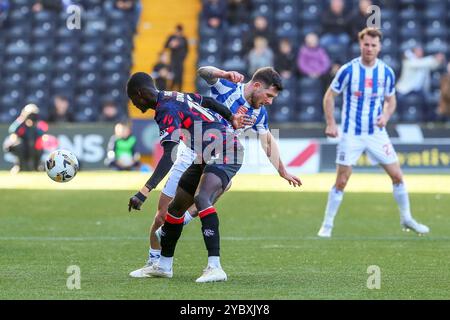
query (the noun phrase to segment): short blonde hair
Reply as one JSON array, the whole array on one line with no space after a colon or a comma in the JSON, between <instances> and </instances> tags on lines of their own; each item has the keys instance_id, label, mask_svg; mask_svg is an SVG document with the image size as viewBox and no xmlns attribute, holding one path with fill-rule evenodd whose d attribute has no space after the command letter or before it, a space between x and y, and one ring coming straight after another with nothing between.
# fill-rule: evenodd
<instances>
[{"instance_id":1,"label":"short blonde hair","mask_svg":"<svg viewBox=\"0 0 450 320\"><path fill-rule=\"evenodd\" d=\"M371 27L368 27L359 32L358 35L359 40L361 40L367 35L371 37L378 37L380 40L381 41L383 37L383 35L381 31L379 29Z\"/></svg>"}]
</instances>

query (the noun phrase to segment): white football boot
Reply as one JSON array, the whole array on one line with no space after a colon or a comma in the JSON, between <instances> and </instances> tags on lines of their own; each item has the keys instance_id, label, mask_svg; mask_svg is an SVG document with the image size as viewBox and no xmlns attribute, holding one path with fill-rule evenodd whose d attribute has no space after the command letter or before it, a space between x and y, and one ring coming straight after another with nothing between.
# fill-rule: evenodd
<instances>
[{"instance_id":1,"label":"white football boot","mask_svg":"<svg viewBox=\"0 0 450 320\"><path fill-rule=\"evenodd\" d=\"M168 270L164 269L157 264L153 264L146 272L150 277L169 278L171 278L173 277L173 273L172 269Z\"/></svg>"},{"instance_id":2,"label":"white football boot","mask_svg":"<svg viewBox=\"0 0 450 320\"><path fill-rule=\"evenodd\" d=\"M218 268L209 266L207 266L207 268L203 270L203 272L202 276L197 279L196 282L199 283L215 282L222 281L227 281L227 276L225 272L224 272L222 268Z\"/></svg>"},{"instance_id":3,"label":"white football boot","mask_svg":"<svg viewBox=\"0 0 450 320\"><path fill-rule=\"evenodd\" d=\"M332 228L334 227L327 225L322 225L317 235L320 237L325 238L330 238L332 234Z\"/></svg>"},{"instance_id":4,"label":"white football boot","mask_svg":"<svg viewBox=\"0 0 450 320\"><path fill-rule=\"evenodd\" d=\"M409 220L401 221L401 225L403 229L403 231L407 231L408 233L411 229L419 235L423 235L429 233L430 231L429 227L425 225L419 223L413 219L412 218Z\"/></svg>"},{"instance_id":5,"label":"white football boot","mask_svg":"<svg viewBox=\"0 0 450 320\"><path fill-rule=\"evenodd\" d=\"M148 272L152 266L152 264L151 263L147 263L145 266L139 269L132 271L129 275L134 278L141 278L150 277L150 275L148 273Z\"/></svg>"}]
</instances>

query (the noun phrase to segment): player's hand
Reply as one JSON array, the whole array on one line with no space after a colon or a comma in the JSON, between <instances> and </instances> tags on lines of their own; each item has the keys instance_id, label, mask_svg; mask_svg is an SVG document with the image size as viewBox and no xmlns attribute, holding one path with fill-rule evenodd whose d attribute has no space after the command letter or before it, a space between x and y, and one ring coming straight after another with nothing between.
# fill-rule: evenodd
<instances>
[{"instance_id":1,"label":"player's hand","mask_svg":"<svg viewBox=\"0 0 450 320\"><path fill-rule=\"evenodd\" d=\"M326 136L334 138L338 137L338 128L336 124L329 124L331 125L327 125L325 131Z\"/></svg>"},{"instance_id":2,"label":"player's hand","mask_svg":"<svg viewBox=\"0 0 450 320\"><path fill-rule=\"evenodd\" d=\"M290 185L294 186L295 187L300 187L302 184L301 180L297 177L293 175L288 172L283 172L285 173L280 173L280 176L288 181Z\"/></svg>"},{"instance_id":3,"label":"player's hand","mask_svg":"<svg viewBox=\"0 0 450 320\"><path fill-rule=\"evenodd\" d=\"M137 193L129 199L128 209L130 213L131 211L131 209L138 210L140 210L142 205L145 201L147 196L143 195L140 191Z\"/></svg>"},{"instance_id":4,"label":"player's hand","mask_svg":"<svg viewBox=\"0 0 450 320\"><path fill-rule=\"evenodd\" d=\"M247 126L253 125L253 119L249 116L245 114L237 113L233 115L231 123L234 129L239 129L244 127Z\"/></svg>"},{"instance_id":5,"label":"player's hand","mask_svg":"<svg viewBox=\"0 0 450 320\"><path fill-rule=\"evenodd\" d=\"M377 120L377 121L376 125L380 128L382 128L386 126L388 121L387 117L386 116L382 114Z\"/></svg>"},{"instance_id":6,"label":"player's hand","mask_svg":"<svg viewBox=\"0 0 450 320\"><path fill-rule=\"evenodd\" d=\"M223 78L235 83L241 82L244 80L244 76L238 72L234 71L227 71L229 72L225 72Z\"/></svg>"}]
</instances>

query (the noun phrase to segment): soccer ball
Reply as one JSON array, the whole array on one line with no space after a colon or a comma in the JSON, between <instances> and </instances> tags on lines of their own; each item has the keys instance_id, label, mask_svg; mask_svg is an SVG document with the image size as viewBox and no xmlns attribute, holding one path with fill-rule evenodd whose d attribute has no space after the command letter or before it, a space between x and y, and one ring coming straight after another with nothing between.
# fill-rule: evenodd
<instances>
[{"instance_id":1,"label":"soccer ball","mask_svg":"<svg viewBox=\"0 0 450 320\"><path fill-rule=\"evenodd\" d=\"M65 150L60 149L52 152L48 157L45 163L45 166L47 174L51 179L57 182L68 182L74 178L79 168L79 164L77 158L72 152Z\"/></svg>"}]
</instances>

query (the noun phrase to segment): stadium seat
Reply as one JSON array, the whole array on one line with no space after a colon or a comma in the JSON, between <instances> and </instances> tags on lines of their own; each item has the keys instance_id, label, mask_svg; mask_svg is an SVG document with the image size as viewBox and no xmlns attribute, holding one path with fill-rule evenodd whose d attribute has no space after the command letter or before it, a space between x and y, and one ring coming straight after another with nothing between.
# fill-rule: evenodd
<instances>
[{"instance_id":1,"label":"stadium seat","mask_svg":"<svg viewBox=\"0 0 450 320\"><path fill-rule=\"evenodd\" d=\"M299 93L317 91L322 91L322 83L320 79L310 78L312 77L303 76L298 82L298 91Z\"/></svg>"},{"instance_id":2,"label":"stadium seat","mask_svg":"<svg viewBox=\"0 0 450 320\"><path fill-rule=\"evenodd\" d=\"M399 99L399 108L401 112L400 120L403 122L413 123L418 122L422 119L422 110L425 105L425 101L418 95L414 94L410 94L402 99Z\"/></svg>"},{"instance_id":3,"label":"stadium seat","mask_svg":"<svg viewBox=\"0 0 450 320\"><path fill-rule=\"evenodd\" d=\"M269 117L271 121L276 123L291 122L295 121L295 111L292 105L282 104L275 102L274 101L274 105L269 108Z\"/></svg>"},{"instance_id":4,"label":"stadium seat","mask_svg":"<svg viewBox=\"0 0 450 320\"><path fill-rule=\"evenodd\" d=\"M321 107L315 104L309 104L305 105L301 105L299 110L297 114L297 120L303 122L318 122L323 121L323 118L322 111Z\"/></svg>"},{"instance_id":5,"label":"stadium seat","mask_svg":"<svg viewBox=\"0 0 450 320\"><path fill-rule=\"evenodd\" d=\"M425 53L428 54L433 54L440 53L447 54L448 52L448 45L446 41L442 41L440 38L436 38L431 41L427 42L425 46Z\"/></svg>"},{"instance_id":6,"label":"stadium seat","mask_svg":"<svg viewBox=\"0 0 450 320\"><path fill-rule=\"evenodd\" d=\"M291 22L287 21L286 21L279 25L278 25L275 31L275 33L278 37L283 38L298 38L299 34L299 32L296 25Z\"/></svg>"},{"instance_id":7,"label":"stadium seat","mask_svg":"<svg viewBox=\"0 0 450 320\"><path fill-rule=\"evenodd\" d=\"M232 56L223 62L223 68L226 70L232 70L240 72L242 74L246 75L247 73L247 65L246 60L242 59L240 55L236 55Z\"/></svg>"},{"instance_id":8,"label":"stadium seat","mask_svg":"<svg viewBox=\"0 0 450 320\"><path fill-rule=\"evenodd\" d=\"M438 20L430 20L424 31L425 35L429 38L436 37L446 38L448 35L448 30L446 25L444 21Z\"/></svg>"},{"instance_id":9,"label":"stadium seat","mask_svg":"<svg viewBox=\"0 0 450 320\"><path fill-rule=\"evenodd\" d=\"M24 41L20 39L16 41L8 45L7 45L5 53L8 55L14 56L21 55L28 55L32 52L31 51L29 43Z\"/></svg>"}]
</instances>

